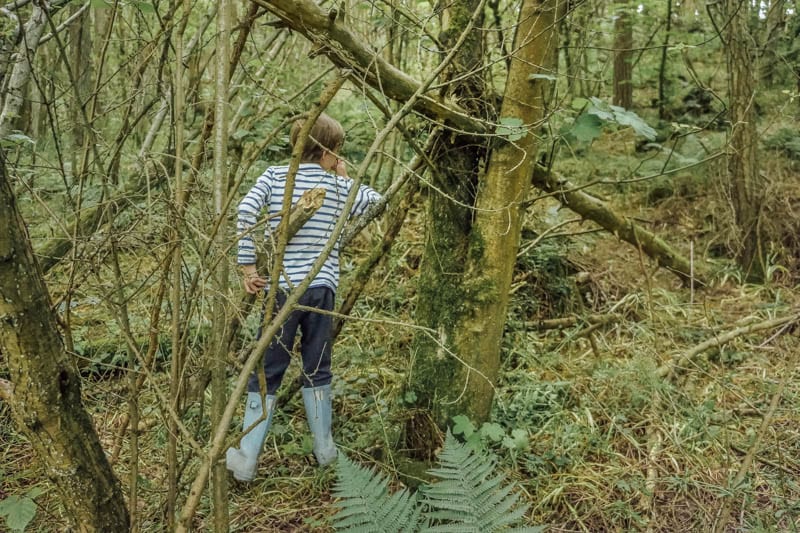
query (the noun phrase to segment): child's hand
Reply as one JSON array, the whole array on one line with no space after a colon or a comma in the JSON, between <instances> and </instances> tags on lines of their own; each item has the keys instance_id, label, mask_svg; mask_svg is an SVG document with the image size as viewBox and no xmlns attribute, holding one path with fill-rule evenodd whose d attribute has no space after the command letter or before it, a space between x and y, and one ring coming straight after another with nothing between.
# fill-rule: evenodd
<instances>
[{"instance_id":1,"label":"child's hand","mask_svg":"<svg viewBox=\"0 0 800 533\"><path fill-rule=\"evenodd\" d=\"M348 177L347 172L346 165L345 161L341 159L337 159L337 162L334 170L336 175L344 177Z\"/></svg>"},{"instance_id":2,"label":"child's hand","mask_svg":"<svg viewBox=\"0 0 800 533\"><path fill-rule=\"evenodd\" d=\"M245 291L250 294L258 294L267 284L267 280L259 276L255 265L243 265L242 268L243 278L244 276L243 282Z\"/></svg>"}]
</instances>

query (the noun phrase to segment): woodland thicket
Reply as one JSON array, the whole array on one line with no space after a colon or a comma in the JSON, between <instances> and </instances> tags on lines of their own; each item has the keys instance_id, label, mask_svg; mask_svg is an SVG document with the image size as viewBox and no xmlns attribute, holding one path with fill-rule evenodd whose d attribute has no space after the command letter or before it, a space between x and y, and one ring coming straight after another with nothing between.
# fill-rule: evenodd
<instances>
[{"instance_id":1,"label":"woodland thicket","mask_svg":"<svg viewBox=\"0 0 800 533\"><path fill-rule=\"evenodd\" d=\"M0 531L346 531L349 517L368 531L501 529L513 525L552 531L795 531L800 525L800 390L798 379L800 300L800 4L795 0L477 0L454 1L168 0L15 0L0 10ZM311 458L295 363L285 381L256 480L248 485L232 482L220 459L239 434L242 393L261 352L305 287L302 283L274 319L261 320L270 297L245 298L235 263L237 202L269 164L297 162L287 139L292 122L324 111L343 123L349 176L384 193L385 204L335 231L343 244L334 354L334 435L342 457L337 467L319 469ZM260 268L276 281L281 265L268 260Z\"/></svg>"}]
</instances>

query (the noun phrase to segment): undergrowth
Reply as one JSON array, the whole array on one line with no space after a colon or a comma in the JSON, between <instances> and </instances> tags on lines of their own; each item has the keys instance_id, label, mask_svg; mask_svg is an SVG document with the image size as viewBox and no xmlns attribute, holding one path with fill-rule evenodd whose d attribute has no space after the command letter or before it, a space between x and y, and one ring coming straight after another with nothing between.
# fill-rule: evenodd
<instances>
[{"instance_id":1,"label":"undergrowth","mask_svg":"<svg viewBox=\"0 0 800 533\"><path fill-rule=\"evenodd\" d=\"M464 443L497 456L499 470L518 486L527 524L547 524L550 531L706 531L713 527L726 501L735 508L729 531L796 531L800 523L800 388L796 324L741 335L684 360L680 356L739 327L799 312L797 259L781 250L798 250L793 211L799 197L790 163L784 162L771 169L782 177L774 224L785 238L773 257L773 278L763 286L746 285L732 263L714 252L725 226L714 206L720 205L712 176L700 174L695 182L683 175L655 197L647 184L606 184L609 203L662 233L685 254L693 244L697 261L713 268L711 285L690 290L635 249L581 221L568 222L557 234L541 237L545 229L573 217L553 203L534 205L518 261L493 417L486 425L458 417L451 429ZM393 488L402 489L394 448L405 403L401 395L410 358L416 274L422 250L422 206L417 204L388 261L379 266L334 349L335 437L343 452L379 466ZM330 531L329 519L335 511L334 471L318 469L310 457L311 445L299 395L283 395L254 482L229 489L232 531ZM83 278L75 306L75 345L87 364L108 370L100 376L91 373L84 384L84 400L107 450L113 450L128 395L117 352L94 348L118 335L105 300L109 288L100 275ZM139 427L139 518L142 531L160 531L164 523L166 420L153 387L165 390L168 377L162 352L153 365L153 376L138 399L142 417ZM54 489L10 419L7 408L0 403L0 499L27 497L37 505L28 531L61 531L69 527ZM132 245L124 269L131 279L141 279L156 269L150 256ZM125 438L114 467L124 487L129 485L130 440ZM620 178L612 161L635 156L616 146L609 161L592 162L608 180ZM187 421L190 431L202 441L207 436L206 412L197 409ZM203 499L195 524L197 531L211 528L209 502ZM546 319L579 317L573 324L556 329L541 328ZM183 456L183 490L196 467ZM131 314L145 322L148 309L131 305ZM792 136L784 132L780 142L775 149L791 149ZM600 152L619 138L600 139L594 149ZM609 321L595 325L587 320L594 315L609 315ZM296 377L297 365L293 364L283 387ZM59 279L56 271L50 288L57 296ZM566 161L563 168L579 168L580 162ZM685 158L697 147L685 146ZM144 238L131 234L131 244Z\"/></svg>"}]
</instances>

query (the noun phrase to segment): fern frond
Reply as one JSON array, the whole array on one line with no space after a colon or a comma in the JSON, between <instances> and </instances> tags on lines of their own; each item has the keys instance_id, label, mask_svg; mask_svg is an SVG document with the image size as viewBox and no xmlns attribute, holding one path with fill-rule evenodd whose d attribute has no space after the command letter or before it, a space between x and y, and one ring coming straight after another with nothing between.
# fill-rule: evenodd
<instances>
[{"instance_id":1,"label":"fern frond","mask_svg":"<svg viewBox=\"0 0 800 533\"><path fill-rule=\"evenodd\" d=\"M519 496L513 493L513 485L507 485L504 474L494 474L495 462L493 458L474 453L471 449L460 443L448 432L443 450L439 456L439 467L428 472L441 480L433 485L424 489L424 503L428 509L424 515L438 524L427 531L436 532L460 532L475 531L484 533L502 530L517 523L527 510L528 505L519 505Z\"/></svg>"},{"instance_id":2,"label":"fern frond","mask_svg":"<svg viewBox=\"0 0 800 533\"><path fill-rule=\"evenodd\" d=\"M337 479L332 493L340 500L333 504L340 509L332 519L332 526L337 530L351 533L400 532L417 532L421 516L421 508L417 503L417 496L404 489L390 495L388 487L388 477L353 462L340 452L337 464Z\"/></svg>"}]
</instances>

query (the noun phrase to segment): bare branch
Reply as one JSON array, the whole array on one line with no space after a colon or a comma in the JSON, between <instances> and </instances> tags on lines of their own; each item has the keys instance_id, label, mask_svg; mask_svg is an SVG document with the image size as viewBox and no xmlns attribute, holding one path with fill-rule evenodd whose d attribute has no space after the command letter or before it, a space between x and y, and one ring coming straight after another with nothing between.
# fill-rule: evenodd
<instances>
[{"instance_id":1,"label":"bare branch","mask_svg":"<svg viewBox=\"0 0 800 533\"><path fill-rule=\"evenodd\" d=\"M400 102L407 101L420 90L421 83L390 64L343 23L335 18L331 19L328 12L324 11L311 0L253 0L280 18L287 26L299 32L321 49L333 63L341 67L353 69L362 81L373 87L379 88L389 97ZM424 93L417 96L414 109L428 116L443 120L469 133L485 133L488 129L487 124L473 117L453 102L444 102L437 98Z\"/></svg>"},{"instance_id":2,"label":"bare branch","mask_svg":"<svg viewBox=\"0 0 800 533\"><path fill-rule=\"evenodd\" d=\"M665 377L672 376L677 368L684 365L706 351L712 348L721 346L737 338L750 333L772 329L792 323L800 321L800 313L796 313L788 316L772 319L739 327L725 333L717 335L681 354L676 355L669 361L660 367L656 372L659 377Z\"/></svg>"},{"instance_id":3,"label":"bare branch","mask_svg":"<svg viewBox=\"0 0 800 533\"><path fill-rule=\"evenodd\" d=\"M39 44L41 45L45 43L54 37L56 33L59 33L70 26L73 22L80 18L83 13L91 6L89 1L82 6L72 15L62 23L56 27L55 31L47 34L40 39Z\"/></svg>"}]
</instances>

